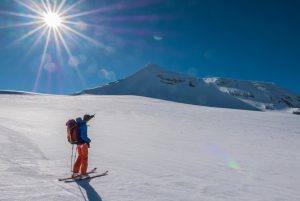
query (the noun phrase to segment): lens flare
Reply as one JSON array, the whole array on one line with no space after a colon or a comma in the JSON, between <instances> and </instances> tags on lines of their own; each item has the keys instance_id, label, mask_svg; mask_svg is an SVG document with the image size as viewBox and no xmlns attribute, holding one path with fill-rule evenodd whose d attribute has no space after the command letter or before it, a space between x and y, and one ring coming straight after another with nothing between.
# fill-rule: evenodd
<instances>
[{"instance_id":1,"label":"lens flare","mask_svg":"<svg viewBox=\"0 0 300 201\"><path fill-rule=\"evenodd\" d=\"M94 39L95 35L86 35L84 31L88 32L91 29L103 32L104 31L113 34L127 34L147 37L152 36L158 32L151 29L143 29L129 28L122 26L118 27L110 24L116 22L138 22L158 20L160 18L165 20L170 19L170 16L148 15L143 14L135 16L110 16L109 14L116 11L137 9L161 3L164 0L139 0L114 2L91 10L84 10L82 4L88 1L82 0L14 0L22 9L22 12L10 11L0 9L0 14L9 15L16 19L21 19L21 22L16 22L5 25L0 25L0 29L7 28L13 28L30 27L27 33L20 31L21 35L16 40L12 42L12 46L28 39L34 39L29 41L33 41L26 54L28 56L33 49L36 48L39 43L43 42L42 47L37 48L41 51L40 61L38 66L36 78L33 91L37 90L42 75L42 71L46 69L48 73L51 72L61 72L51 63L46 63L45 55L55 51L53 55L57 60L58 66L64 66L63 64L68 63L75 71L84 86L86 85L82 75L77 67L79 63L76 59L76 55L73 55L73 46L70 46L70 42L82 40L76 44L89 44L101 48L108 53L113 52L115 48L105 42L105 44L99 41ZM93 17L87 15L94 15L99 14Z\"/></svg>"},{"instance_id":2,"label":"lens flare","mask_svg":"<svg viewBox=\"0 0 300 201\"><path fill-rule=\"evenodd\" d=\"M39 34L39 37L37 37L32 47L29 48L31 51L35 45L44 37L45 39L45 43L43 49L36 79L34 86L33 91L36 91L41 77L42 69L49 69L53 70L53 65L51 66L45 62L45 57L48 52L49 44L53 40L56 47L57 56L60 57L61 51L61 47L64 48L69 58L70 59L74 58L68 43L67 42L66 37L74 35L94 45L98 46L103 47L102 43L95 40L76 29L76 27L72 27L68 25L68 21L76 17L77 16L70 16L72 11L83 2L83 0L79 0L72 4L67 4L66 0L59 1L61 2L56 1L42 0L38 1L28 0L15 0L17 3L28 10L29 14L25 13L20 13L0 10L0 13L10 15L17 17L27 18L31 22L21 23L17 23L9 27L33 26L33 25L37 27L31 29L28 33L22 35L12 44L16 44L36 34ZM79 77L82 78L77 69L75 69ZM1 29L6 27L0 27Z\"/></svg>"},{"instance_id":3,"label":"lens flare","mask_svg":"<svg viewBox=\"0 0 300 201\"><path fill-rule=\"evenodd\" d=\"M241 170L240 165L227 154L220 148L218 146L214 145L211 145L208 147L210 152L216 157L225 163L228 168L233 169L238 171Z\"/></svg>"},{"instance_id":4,"label":"lens flare","mask_svg":"<svg viewBox=\"0 0 300 201\"><path fill-rule=\"evenodd\" d=\"M232 169L239 170L240 170L240 168L239 164L235 161L231 159L232 160L228 160L227 162L227 166Z\"/></svg>"}]
</instances>

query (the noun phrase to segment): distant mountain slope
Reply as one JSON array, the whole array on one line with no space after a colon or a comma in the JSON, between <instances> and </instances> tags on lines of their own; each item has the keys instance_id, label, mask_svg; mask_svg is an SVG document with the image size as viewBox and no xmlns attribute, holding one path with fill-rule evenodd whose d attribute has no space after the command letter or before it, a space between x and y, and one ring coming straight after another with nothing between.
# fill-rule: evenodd
<instances>
[{"instance_id":1,"label":"distant mountain slope","mask_svg":"<svg viewBox=\"0 0 300 201\"><path fill-rule=\"evenodd\" d=\"M197 78L169 71L157 65L149 64L135 74L124 79L91 89L85 90L74 95L90 94L97 95L135 95L155 98L183 103L207 106L238 109L252 110L285 109L291 107L300 107L300 97L271 83L266 83L246 81L233 80L221 78Z\"/></svg>"},{"instance_id":2,"label":"distant mountain slope","mask_svg":"<svg viewBox=\"0 0 300 201\"><path fill-rule=\"evenodd\" d=\"M37 93L27 92L21 91L7 90L0 90L0 94L15 95L34 95Z\"/></svg>"},{"instance_id":3,"label":"distant mountain slope","mask_svg":"<svg viewBox=\"0 0 300 201\"><path fill-rule=\"evenodd\" d=\"M262 110L271 110L291 108L296 108L300 107L300 96L281 87L273 83L260 82L252 81L245 81L229 79L221 78L205 78L203 79L206 83L215 85L221 91L239 99Z\"/></svg>"}]
</instances>

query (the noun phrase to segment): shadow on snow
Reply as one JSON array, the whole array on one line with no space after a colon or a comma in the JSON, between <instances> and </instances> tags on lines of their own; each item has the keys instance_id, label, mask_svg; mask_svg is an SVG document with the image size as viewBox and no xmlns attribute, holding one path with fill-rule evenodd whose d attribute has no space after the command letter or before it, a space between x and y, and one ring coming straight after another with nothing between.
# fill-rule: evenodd
<instances>
[{"instance_id":1,"label":"shadow on snow","mask_svg":"<svg viewBox=\"0 0 300 201\"><path fill-rule=\"evenodd\" d=\"M83 196L85 201L102 201L102 199L95 189L90 185L90 183L91 179L85 179L87 180L79 181L76 182L82 195ZM83 188L86 192L87 198L86 197L82 191Z\"/></svg>"}]
</instances>

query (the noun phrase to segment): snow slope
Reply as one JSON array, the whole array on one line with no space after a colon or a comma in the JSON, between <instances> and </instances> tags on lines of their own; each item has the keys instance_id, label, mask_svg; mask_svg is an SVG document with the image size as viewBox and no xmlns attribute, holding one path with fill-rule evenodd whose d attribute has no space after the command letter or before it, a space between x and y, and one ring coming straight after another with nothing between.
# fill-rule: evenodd
<instances>
[{"instance_id":1,"label":"snow slope","mask_svg":"<svg viewBox=\"0 0 300 201\"><path fill-rule=\"evenodd\" d=\"M205 78L203 79L206 83L215 85L219 90L230 95L239 99L261 110L280 110L288 108L300 108L300 96L281 87L273 83L260 82L252 81L246 81L229 79L221 78Z\"/></svg>"},{"instance_id":2,"label":"snow slope","mask_svg":"<svg viewBox=\"0 0 300 201\"><path fill-rule=\"evenodd\" d=\"M172 72L156 65L150 64L145 66L142 70L127 78L97 88L85 90L75 94L78 95L83 94L106 95L136 95L161 99L184 103L207 106L216 107L240 109L251 110L282 110L300 107L300 96L278 86L272 83L255 82L249 81L234 80L222 78L196 78Z\"/></svg>"},{"instance_id":3,"label":"snow slope","mask_svg":"<svg viewBox=\"0 0 300 201\"><path fill-rule=\"evenodd\" d=\"M60 96L40 95L34 96L0 95L0 144L1 148L0 165L0 201L29 200L53 200L134 201L139 200L150 201L167 201L176 200L193 201L197 200L208 201L238 201L247 200L252 201L275 200L298 201L300 197L299 153L300 149L300 131L299 116L284 113L270 112L265 113L252 111L204 107L133 96ZM97 167L101 170L109 170L108 176L79 183L67 183L57 182L57 178L69 174L71 147L66 141L66 132L65 123L69 118L88 113L96 113L96 118L91 121L89 129L92 142L89 151L90 168Z\"/></svg>"}]
</instances>

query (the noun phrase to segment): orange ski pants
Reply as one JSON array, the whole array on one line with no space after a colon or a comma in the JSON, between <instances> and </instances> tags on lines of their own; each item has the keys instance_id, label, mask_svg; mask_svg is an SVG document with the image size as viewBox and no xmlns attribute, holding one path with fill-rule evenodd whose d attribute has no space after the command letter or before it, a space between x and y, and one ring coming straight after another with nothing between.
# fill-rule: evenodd
<instances>
[{"instance_id":1,"label":"orange ski pants","mask_svg":"<svg viewBox=\"0 0 300 201\"><path fill-rule=\"evenodd\" d=\"M74 173L79 173L79 170L81 174L84 175L86 174L88 166L88 144L77 145L78 155L78 157L74 165L73 170Z\"/></svg>"}]
</instances>

